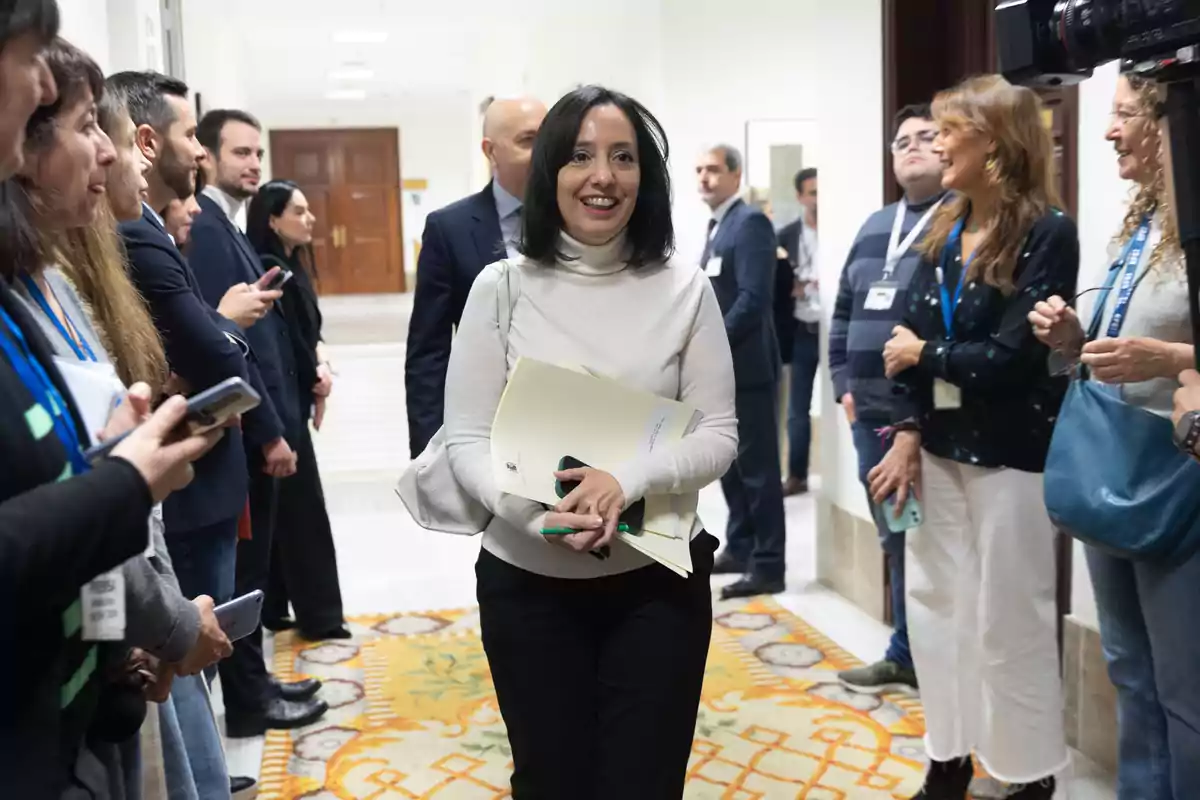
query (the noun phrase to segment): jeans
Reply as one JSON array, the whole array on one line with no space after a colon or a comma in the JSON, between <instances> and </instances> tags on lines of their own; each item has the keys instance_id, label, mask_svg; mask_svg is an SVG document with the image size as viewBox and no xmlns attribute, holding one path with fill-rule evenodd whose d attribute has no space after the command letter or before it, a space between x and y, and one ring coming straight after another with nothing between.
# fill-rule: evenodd
<instances>
[{"instance_id":1,"label":"jeans","mask_svg":"<svg viewBox=\"0 0 1200 800\"><path fill-rule=\"evenodd\" d=\"M230 800L229 778L220 736L210 702L206 684L201 675L175 678L169 702L158 705L164 764L169 800Z\"/></svg>"},{"instance_id":2,"label":"jeans","mask_svg":"<svg viewBox=\"0 0 1200 800\"><path fill-rule=\"evenodd\" d=\"M166 540L169 553L183 595L191 600L202 595L209 595L217 606L233 598L235 569L238 520L235 518L215 525L184 532L172 533L168 528ZM210 683L215 679L217 668L213 666L204 671Z\"/></svg>"},{"instance_id":3,"label":"jeans","mask_svg":"<svg viewBox=\"0 0 1200 800\"><path fill-rule=\"evenodd\" d=\"M906 668L912 668L913 664L908 635L905 593L905 551L906 537L904 532L894 533L889 529L883 508L871 500L868 489L868 501L888 563L894 628L885 659ZM870 420L862 419L852 424L853 441L858 455L859 477L864 487L868 486L867 477L870 471L881 462L890 446L875 431L889 424L887 420Z\"/></svg>"},{"instance_id":4,"label":"jeans","mask_svg":"<svg viewBox=\"0 0 1200 800\"><path fill-rule=\"evenodd\" d=\"M1182 563L1133 562L1087 547L1087 558L1096 600L1103 648L1110 678L1118 693L1118 797L1122 800L1189 800L1200 795L1200 693L1196 691L1195 672L1200 662L1200 637L1196 636L1195 621L1200 615L1200 555L1194 555Z\"/></svg>"},{"instance_id":5,"label":"jeans","mask_svg":"<svg viewBox=\"0 0 1200 800\"><path fill-rule=\"evenodd\" d=\"M796 322L791 367L789 408L787 424L789 445L788 464L789 478L808 481L812 432L811 427L811 404L815 378L819 363L819 325Z\"/></svg>"}]
</instances>

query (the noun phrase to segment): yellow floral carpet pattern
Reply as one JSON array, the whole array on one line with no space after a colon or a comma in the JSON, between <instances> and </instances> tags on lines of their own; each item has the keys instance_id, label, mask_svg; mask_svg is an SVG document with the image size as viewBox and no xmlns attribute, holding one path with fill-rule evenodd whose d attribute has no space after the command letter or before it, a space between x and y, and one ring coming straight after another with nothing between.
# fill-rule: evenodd
<instances>
[{"instance_id":1,"label":"yellow floral carpet pattern","mask_svg":"<svg viewBox=\"0 0 1200 800\"><path fill-rule=\"evenodd\" d=\"M477 612L465 610L353 618L354 640L311 645L286 632L276 636L276 672L285 680L309 675L325 681L321 693L332 709L318 725L297 731L272 731L267 738L259 797L263 800L417 800L489 800L509 797L511 755L479 636ZM768 598L715 604L713 635L685 795L688 799L741 800L808 798L815 800L881 800L908 797L921 786L924 724L917 700L901 695L870 696L848 693L836 683L835 673L858 663L815 629Z\"/></svg>"}]
</instances>

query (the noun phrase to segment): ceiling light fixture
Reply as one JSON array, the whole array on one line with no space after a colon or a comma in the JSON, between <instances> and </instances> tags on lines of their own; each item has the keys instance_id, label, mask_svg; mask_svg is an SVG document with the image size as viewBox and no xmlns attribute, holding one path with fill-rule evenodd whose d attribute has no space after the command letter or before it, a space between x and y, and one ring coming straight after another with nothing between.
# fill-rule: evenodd
<instances>
[{"instance_id":1,"label":"ceiling light fixture","mask_svg":"<svg viewBox=\"0 0 1200 800\"><path fill-rule=\"evenodd\" d=\"M334 43L345 44L376 44L385 42L389 34L385 31L339 31L334 33L333 37Z\"/></svg>"},{"instance_id":2,"label":"ceiling light fixture","mask_svg":"<svg viewBox=\"0 0 1200 800\"><path fill-rule=\"evenodd\" d=\"M334 70L329 73L329 79L336 81L368 81L373 79L375 74L373 70L365 68L342 68Z\"/></svg>"},{"instance_id":3,"label":"ceiling light fixture","mask_svg":"<svg viewBox=\"0 0 1200 800\"><path fill-rule=\"evenodd\" d=\"M364 100L367 95L366 91L362 89L341 89L329 91L325 94L326 98L332 100Z\"/></svg>"}]
</instances>

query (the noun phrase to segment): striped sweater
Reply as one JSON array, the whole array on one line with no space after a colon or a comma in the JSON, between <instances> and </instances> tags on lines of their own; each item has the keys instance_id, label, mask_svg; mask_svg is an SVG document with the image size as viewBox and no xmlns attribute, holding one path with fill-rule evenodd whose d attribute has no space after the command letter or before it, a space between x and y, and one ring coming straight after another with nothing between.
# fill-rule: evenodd
<instances>
[{"instance_id":1,"label":"striped sweater","mask_svg":"<svg viewBox=\"0 0 1200 800\"><path fill-rule=\"evenodd\" d=\"M849 252L840 280L829 336L829 366L833 380L835 397L839 400L848 393L853 396L858 418L877 420L884 424L889 420L893 385L885 376L882 350L907 306L907 289L920 258L913 247L900 259L891 281L899 287L891 309L879 311L866 310L864 306L870 287L882 280L890 236L899 204L891 204L871 215L860 230ZM938 198L934 197L923 203L909 206L901 231L902 242Z\"/></svg>"}]
</instances>

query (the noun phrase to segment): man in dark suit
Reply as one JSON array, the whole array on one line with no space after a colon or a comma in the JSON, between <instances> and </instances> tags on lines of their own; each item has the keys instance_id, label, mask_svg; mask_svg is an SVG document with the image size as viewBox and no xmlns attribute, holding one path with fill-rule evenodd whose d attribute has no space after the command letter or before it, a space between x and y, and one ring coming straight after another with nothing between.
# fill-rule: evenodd
<instances>
[{"instance_id":1,"label":"man in dark suit","mask_svg":"<svg viewBox=\"0 0 1200 800\"><path fill-rule=\"evenodd\" d=\"M256 368L247 360L250 352L236 319L251 319L261 315L275 296L243 286L221 298L219 313L203 300L195 275L164 227L159 209L165 209L172 199L186 198L195 192L195 172L205 153L195 138L196 122L185 83L154 72L124 72L110 77L105 87L127 106L134 123L139 150L153 165L146 175L148 183L147 203L141 220L120 225L134 283L146 300L163 341L170 368L187 390L205 389L234 376L262 389ZM208 455L195 464L195 478L188 488L171 496L164 505L168 549L185 596L208 594L221 603L233 596L238 523L247 500L248 478L242 434L264 442L283 433L263 406L243 416L241 431L234 427ZM253 779L233 778L234 789L253 785ZM180 725L186 729L199 722L180 714Z\"/></svg>"},{"instance_id":2,"label":"man in dark suit","mask_svg":"<svg viewBox=\"0 0 1200 800\"><path fill-rule=\"evenodd\" d=\"M819 336L821 311L819 303L817 272L817 217L818 175L816 167L799 170L794 179L796 194L802 209L801 217L779 230L779 246L785 251L790 269L789 296L794 300L788 303L793 317L789 330L792 337L784 363L790 364L788 428L789 454L787 479L784 484L784 495L788 496L807 493L808 486L811 439L811 400L820 358Z\"/></svg>"},{"instance_id":3,"label":"man in dark suit","mask_svg":"<svg viewBox=\"0 0 1200 800\"><path fill-rule=\"evenodd\" d=\"M738 458L721 483L730 510L725 550L714 565L714 574L743 574L743 578L721 591L724 599L779 593L785 589L785 523L780 472L777 402L780 361L773 317L773 290L776 273L776 235L767 217L738 198L742 169L741 155L732 146L720 145L701 157L697 166L700 194L713 213L701 263L711 281L724 316L734 362L739 436Z\"/></svg>"},{"instance_id":4,"label":"man in dark suit","mask_svg":"<svg viewBox=\"0 0 1200 800\"><path fill-rule=\"evenodd\" d=\"M218 304L231 289L245 285L260 286L274 274L265 276L253 247L233 221L257 188L261 177L261 126L252 116L240 111L217 110L207 113L197 128L197 138L207 154L202 166L206 185L196 198L201 210L192 223L188 256L202 296L210 304ZM264 307L261 316L243 327L265 389L261 409L271 420L271 431L263 440L246 431L245 448L249 478L251 538L239 541L235 577L237 595L267 589L279 480L296 472L296 456L287 439L297 440L302 423L293 348L280 305L275 301ZM234 643L234 654L220 666L229 737L259 736L269 728L289 729L317 722L329 706L313 697L321 684L313 679L285 686L272 681L264 663L261 625L250 635ZM278 292L268 293L277 302Z\"/></svg>"},{"instance_id":5,"label":"man in dark suit","mask_svg":"<svg viewBox=\"0 0 1200 800\"><path fill-rule=\"evenodd\" d=\"M492 166L493 180L480 192L428 215L417 270L417 282L407 341L406 366L406 399L411 455L417 457L443 423L445 379L454 329L458 324L474 280L486 265L517 254L521 227L520 215L534 139L547 110L543 104L534 99L492 101L485 113L482 149Z\"/></svg>"}]
</instances>

